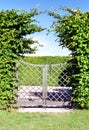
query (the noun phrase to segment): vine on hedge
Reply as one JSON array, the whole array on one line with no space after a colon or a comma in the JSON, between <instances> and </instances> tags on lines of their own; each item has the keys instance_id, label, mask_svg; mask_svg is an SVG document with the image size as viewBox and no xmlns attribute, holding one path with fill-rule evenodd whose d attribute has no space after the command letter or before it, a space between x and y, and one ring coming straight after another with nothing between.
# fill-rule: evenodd
<instances>
[{"instance_id":1,"label":"vine on hedge","mask_svg":"<svg viewBox=\"0 0 89 130\"><path fill-rule=\"evenodd\" d=\"M9 108L13 105L15 97L15 95L14 90L18 88L17 87L15 84L15 77L16 65L16 61L19 60L20 54L27 52L31 53L35 51L35 48L32 48L31 44L32 45L38 42L30 38L28 38L24 37L28 34L33 34L33 33L42 31L42 28L35 23L36 21L32 18L35 18L33 17L39 14L37 10L38 9L29 10L31 11L27 12L22 10L15 10L11 9L13 10L0 11L0 108L8 109Z\"/></svg>"},{"instance_id":2,"label":"vine on hedge","mask_svg":"<svg viewBox=\"0 0 89 130\"><path fill-rule=\"evenodd\" d=\"M79 9L73 10L69 8L64 8L63 10L67 11L67 14L63 16L60 15L58 11L53 11L49 12L49 15L55 16L53 17L57 19L57 20L55 24L53 26L56 33L61 46L66 47L71 51L71 53L73 60L74 61L72 65L75 63L76 64L74 68L75 68L74 72L72 76L73 81L72 85L73 89L73 94L72 99L73 103L77 105L78 107L85 108L89 108L89 12L83 12ZM77 73L76 71L77 69Z\"/></svg>"}]
</instances>

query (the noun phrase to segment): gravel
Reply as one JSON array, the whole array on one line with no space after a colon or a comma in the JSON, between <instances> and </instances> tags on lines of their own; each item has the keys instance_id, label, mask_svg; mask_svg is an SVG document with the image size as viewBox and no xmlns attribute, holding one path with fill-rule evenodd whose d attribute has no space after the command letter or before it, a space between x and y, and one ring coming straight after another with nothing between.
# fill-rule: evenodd
<instances>
[{"instance_id":1,"label":"gravel","mask_svg":"<svg viewBox=\"0 0 89 130\"><path fill-rule=\"evenodd\" d=\"M22 112L25 113L23 112L36 113L34 112L39 113L57 113L68 112L72 111L72 109L66 108L20 108L16 111L18 112Z\"/></svg>"}]
</instances>

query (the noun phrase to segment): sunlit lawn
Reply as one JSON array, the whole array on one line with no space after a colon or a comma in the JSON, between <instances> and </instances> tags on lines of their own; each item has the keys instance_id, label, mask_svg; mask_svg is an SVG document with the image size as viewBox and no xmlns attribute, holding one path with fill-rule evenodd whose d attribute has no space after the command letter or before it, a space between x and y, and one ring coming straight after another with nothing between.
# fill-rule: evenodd
<instances>
[{"instance_id":1,"label":"sunlit lawn","mask_svg":"<svg viewBox=\"0 0 89 130\"><path fill-rule=\"evenodd\" d=\"M20 113L14 112L0 111L0 130L89 130L89 110L73 110L72 112L58 113Z\"/></svg>"}]
</instances>

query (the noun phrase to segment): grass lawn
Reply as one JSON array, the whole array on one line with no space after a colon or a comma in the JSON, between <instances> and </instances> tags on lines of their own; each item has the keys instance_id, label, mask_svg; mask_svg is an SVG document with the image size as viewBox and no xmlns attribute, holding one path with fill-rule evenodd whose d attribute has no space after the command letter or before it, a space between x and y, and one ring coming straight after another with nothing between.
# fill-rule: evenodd
<instances>
[{"instance_id":1,"label":"grass lawn","mask_svg":"<svg viewBox=\"0 0 89 130\"><path fill-rule=\"evenodd\" d=\"M73 110L72 112L60 113L53 113L55 114L51 113L47 114L48 113L20 113L14 112L0 111L0 130L89 130L89 110Z\"/></svg>"}]
</instances>

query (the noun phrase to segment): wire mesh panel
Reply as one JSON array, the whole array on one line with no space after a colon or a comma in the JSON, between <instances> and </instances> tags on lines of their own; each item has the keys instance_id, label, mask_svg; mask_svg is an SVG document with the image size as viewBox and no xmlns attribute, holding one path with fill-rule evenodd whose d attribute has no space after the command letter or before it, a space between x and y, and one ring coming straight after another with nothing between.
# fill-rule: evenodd
<instances>
[{"instance_id":1,"label":"wire mesh panel","mask_svg":"<svg viewBox=\"0 0 89 130\"><path fill-rule=\"evenodd\" d=\"M27 107L34 107L32 106L39 107L43 107L41 106L48 107L61 107L68 106L70 102L71 98L71 95L72 89L70 86L69 70L70 66L69 65L65 63L66 64L59 64L47 65L43 65L31 64L24 62L20 61L18 65L18 84L19 88L18 93L18 103L20 106Z\"/></svg>"},{"instance_id":2,"label":"wire mesh panel","mask_svg":"<svg viewBox=\"0 0 89 130\"><path fill-rule=\"evenodd\" d=\"M43 74L42 74L43 72L42 67L44 66L29 64L25 62L20 61L18 65L18 87L19 85L18 94L18 103L19 105L24 107L35 106L41 106L43 103L43 97L42 93L43 79L42 80Z\"/></svg>"},{"instance_id":3,"label":"wire mesh panel","mask_svg":"<svg viewBox=\"0 0 89 130\"><path fill-rule=\"evenodd\" d=\"M63 63L59 64L57 64L49 65L47 68L48 71L47 76L48 87L47 88L47 96L46 105L52 107L59 107L70 106L71 104L70 105L71 97L72 89L70 85L70 76L69 72L70 73L69 71L70 65L66 63L61 64Z\"/></svg>"}]
</instances>

